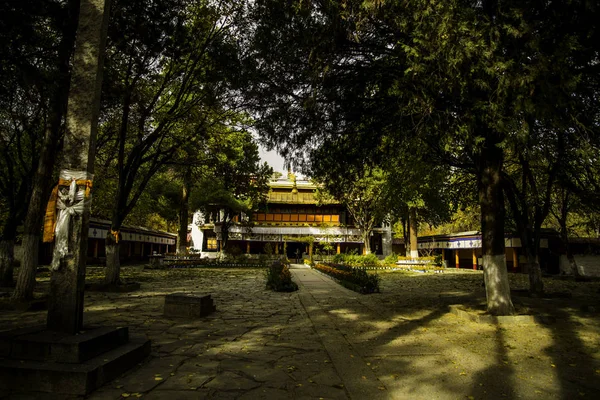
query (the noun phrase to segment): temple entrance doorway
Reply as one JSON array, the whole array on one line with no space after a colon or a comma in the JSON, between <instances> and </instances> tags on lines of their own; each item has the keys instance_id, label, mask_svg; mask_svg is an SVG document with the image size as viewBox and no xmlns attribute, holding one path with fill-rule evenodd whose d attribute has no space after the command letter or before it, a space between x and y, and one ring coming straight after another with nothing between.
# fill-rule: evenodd
<instances>
[{"instance_id":1,"label":"temple entrance doorway","mask_svg":"<svg viewBox=\"0 0 600 400\"><path fill-rule=\"evenodd\" d=\"M287 250L286 255L289 260L293 263L297 263L297 258L300 258L299 263L302 263L302 254L306 252L307 245L305 243L295 242L287 242Z\"/></svg>"}]
</instances>

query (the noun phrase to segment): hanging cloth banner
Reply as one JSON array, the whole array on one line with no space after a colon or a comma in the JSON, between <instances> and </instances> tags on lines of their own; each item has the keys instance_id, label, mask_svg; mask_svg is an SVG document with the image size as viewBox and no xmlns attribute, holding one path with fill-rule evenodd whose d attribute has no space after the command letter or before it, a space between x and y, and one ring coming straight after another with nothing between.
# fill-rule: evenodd
<instances>
[{"instance_id":1,"label":"hanging cloth banner","mask_svg":"<svg viewBox=\"0 0 600 400\"><path fill-rule=\"evenodd\" d=\"M59 179L59 183L52 190L50 198L48 202L44 219L43 242L46 243L51 243L54 241L57 218L57 208L58 192L59 186L70 186L72 180ZM92 185L92 181L85 179L80 179L76 180L77 186L86 186L85 197L89 199L90 192Z\"/></svg>"},{"instance_id":2,"label":"hanging cloth banner","mask_svg":"<svg viewBox=\"0 0 600 400\"><path fill-rule=\"evenodd\" d=\"M46 212L44 217L43 236L43 243L50 243L54 241L54 233L56 225L56 207L58 196L58 184L53 189L49 200L47 205Z\"/></svg>"},{"instance_id":3,"label":"hanging cloth banner","mask_svg":"<svg viewBox=\"0 0 600 400\"><path fill-rule=\"evenodd\" d=\"M55 245L51 268L57 271L60 267L60 263L69 252L69 234L71 223L71 218L77 215L81 216L87 204L91 200L90 191L92 184L93 175L83 171L61 170L57 192L56 207L57 211L55 232Z\"/></svg>"}]
</instances>

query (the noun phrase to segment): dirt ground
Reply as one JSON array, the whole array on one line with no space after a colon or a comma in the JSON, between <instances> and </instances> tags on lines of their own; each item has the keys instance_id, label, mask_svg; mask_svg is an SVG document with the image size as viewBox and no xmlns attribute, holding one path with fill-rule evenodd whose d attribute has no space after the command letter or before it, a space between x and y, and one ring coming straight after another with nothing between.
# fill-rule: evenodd
<instances>
[{"instance_id":1,"label":"dirt ground","mask_svg":"<svg viewBox=\"0 0 600 400\"><path fill-rule=\"evenodd\" d=\"M600 398L600 282L581 282L549 277L544 278L547 298L529 298L525 293L528 283L527 275L509 274L513 301L519 312L548 317L544 323L520 324L487 324L464 320L450 312L450 306L458 304L475 313L480 313L486 301L481 272L464 270L448 270L442 274L402 272L381 272L381 293L370 295L349 294L343 289L314 294L314 300L323 310L389 393L388 398L563 398ZM249 332L256 336L257 329L273 328L272 340L305 343L307 347L317 339L308 337L315 328L306 329L301 335L290 326L290 322L306 318L298 292L289 294L274 293L265 289L265 272L260 269L198 269L148 270L132 267L123 269L123 277L142 283L142 290L132 293L86 293L85 323L128 326L132 332L152 338L154 358L163 355L168 347L189 337L181 325L162 316L163 295L181 291L211 293L217 305L218 318L202 327L203 339L197 339L215 346L224 341L240 340ZM0 330L43 323L46 312L1 311ZM296 380L293 375L288 374L293 381L294 398L319 398ZM124 389L110 384L98 393L117 399ZM88 268L88 282L99 282L103 276L101 268ZM47 273L38 275L40 291L47 288L49 278ZM348 398L352 395L323 386L323 390L334 390L330 398ZM243 320L246 327L239 333L240 327L232 322ZM218 392L206 390L207 398ZM242 391L230 398L242 398ZM149 387L145 394L153 393L153 387ZM324 368L328 363L311 368Z\"/></svg>"}]
</instances>

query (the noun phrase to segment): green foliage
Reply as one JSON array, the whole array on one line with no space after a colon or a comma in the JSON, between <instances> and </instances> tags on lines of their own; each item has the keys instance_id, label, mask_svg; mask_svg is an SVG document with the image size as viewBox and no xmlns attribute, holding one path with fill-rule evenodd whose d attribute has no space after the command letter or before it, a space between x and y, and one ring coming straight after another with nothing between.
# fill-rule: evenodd
<instances>
[{"instance_id":1,"label":"green foliage","mask_svg":"<svg viewBox=\"0 0 600 400\"><path fill-rule=\"evenodd\" d=\"M392 253L385 257L383 261L384 264L395 264L398 260L398 255L394 253Z\"/></svg>"},{"instance_id":2,"label":"green foliage","mask_svg":"<svg viewBox=\"0 0 600 400\"><path fill-rule=\"evenodd\" d=\"M270 257L267 255L263 253L260 253L258 257L259 263L264 264L268 264L270 260Z\"/></svg>"},{"instance_id":3,"label":"green foliage","mask_svg":"<svg viewBox=\"0 0 600 400\"><path fill-rule=\"evenodd\" d=\"M193 191L190 200L190 209L201 209L205 214L212 213L221 215L220 220L223 239L226 243L228 236L228 229L234 217L243 213L248 213L265 202L269 187L268 183L273 171L266 163L261 163L260 156L257 143L248 131L231 129L227 128L220 131L220 134L212 136L207 140L207 149L210 155L210 161L202 177L197 183L197 190Z\"/></svg>"},{"instance_id":4,"label":"green foliage","mask_svg":"<svg viewBox=\"0 0 600 400\"><path fill-rule=\"evenodd\" d=\"M377 256L374 254L359 255L355 254L342 253L340 254L336 254L333 258L333 262L336 264L342 264L355 267L366 267L379 266L380 262Z\"/></svg>"},{"instance_id":5,"label":"green foliage","mask_svg":"<svg viewBox=\"0 0 600 400\"><path fill-rule=\"evenodd\" d=\"M267 242L264 246L263 250L266 255L271 256L274 252L274 251L273 247L271 243Z\"/></svg>"},{"instance_id":6,"label":"green foliage","mask_svg":"<svg viewBox=\"0 0 600 400\"><path fill-rule=\"evenodd\" d=\"M267 289L270 289L279 292L292 292L298 290L298 285L292 281L292 277L288 265L283 262L278 260L272 263L267 269L267 281L266 285Z\"/></svg>"},{"instance_id":7,"label":"green foliage","mask_svg":"<svg viewBox=\"0 0 600 400\"><path fill-rule=\"evenodd\" d=\"M148 189L158 189L150 184L157 174L168 172L172 180L182 185L183 176L198 177L190 171L213 162L206 157L209 137L219 136L233 126L244 126L243 118L236 112L231 112L226 86L228 69L224 67L224 54L229 55L231 22L237 10L228 0L216 4L206 1L160 0L156 2L135 1L113 4L107 42L101 123L99 128L97 152L97 179L99 183L93 190L105 191L110 209L110 219L117 230L140 201L153 203L145 194Z\"/></svg>"},{"instance_id":8,"label":"green foliage","mask_svg":"<svg viewBox=\"0 0 600 400\"><path fill-rule=\"evenodd\" d=\"M431 183L438 183L449 167L477 174L486 151L492 147L508 151L516 146L525 154L543 141L542 136L552 137L561 131L573 136L566 144L581 143L574 148L589 147L588 155L597 153L598 113L596 103L598 76L596 69L599 35L595 25L600 9L590 1L542 2L534 0L497 2L427 1L369 1L319 2L260 0L253 15L257 22L247 63L268 77L272 71L279 71L277 81L265 80L248 85L248 93L255 101L262 118L258 122L269 142L301 159L304 148L317 149L318 156L308 159L311 168L326 160L323 170L338 168L332 175L359 176L363 166L384 166L402 161L405 157L425 160L414 171L425 172L445 166L432 174ZM597 179L583 171L597 169L596 157L580 156L563 159L570 181L580 192L599 193ZM398 178L409 184L400 203L411 202L419 207L429 195L435 196L435 184L423 192L409 182L420 183L416 172L413 179ZM411 163L398 170L410 172ZM274 99L267 107L265 99ZM559 159L557 151L550 158ZM441 219L441 213L430 220Z\"/></svg>"},{"instance_id":9,"label":"green foliage","mask_svg":"<svg viewBox=\"0 0 600 400\"><path fill-rule=\"evenodd\" d=\"M223 251L225 254L227 256L235 259L244 258L243 250L238 246L234 245L231 245L231 243L229 243L224 247Z\"/></svg>"},{"instance_id":10,"label":"green foliage","mask_svg":"<svg viewBox=\"0 0 600 400\"><path fill-rule=\"evenodd\" d=\"M370 254L370 243L368 239L374 228L385 220L389 211L390 198L386 197L385 184L388 176L382 169L375 169L367 170L360 176L345 174L337 175L338 170L326 169L313 171L315 180L321 183L323 188L317 192L317 199L321 202L325 202L333 197L344 204L352 216L355 224L361 231L367 251Z\"/></svg>"},{"instance_id":11,"label":"green foliage","mask_svg":"<svg viewBox=\"0 0 600 400\"><path fill-rule=\"evenodd\" d=\"M36 0L24 2L0 2L1 27L0 32L0 53L2 57L0 64L0 208L0 238L13 241L18 227L24 220L30 200L45 134L50 140L45 147L54 155L63 131L62 127L66 105L66 96L70 74L69 60L72 54L79 7L79 2L74 0L54 2ZM55 156L44 162L48 180L37 188L45 196L50 188Z\"/></svg>"},{"instance_id":12,"label":"green foliage","mask_svg":"<svg viewBox=\"0 0 600 400\"><path fill-rule=\"evenodd\" d=\"M172 232L176 231L177 215L177 207L181 194L181 183L173 171L167 171L154 175L147 184L147 188L142 194L123 223L132 225ZM113 200L116 196L117 182L109 177L105 177L94 189L94 200L92 204L92 214L99 218L110 220L113 212Z\"/></svg>"}]
</instances>

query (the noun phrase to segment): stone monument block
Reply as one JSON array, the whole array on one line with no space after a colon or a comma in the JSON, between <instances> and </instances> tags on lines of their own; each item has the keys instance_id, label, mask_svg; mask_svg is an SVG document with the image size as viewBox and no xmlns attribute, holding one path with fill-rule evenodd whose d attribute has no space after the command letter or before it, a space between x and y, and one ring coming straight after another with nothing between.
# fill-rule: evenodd
<instances>
[{"instance_id":1,"label":"stone monument block","mask_svg":"<svg viewBox=\"0 0 600 400\"><path fill-rule=\"evenodd\" d=\"M208 315L216 310L216 306L214 304L210 294L203 295L187 293L175 293L165 296L164 316L193 318L202 317Z\"/></svg>"}]
</instances>

